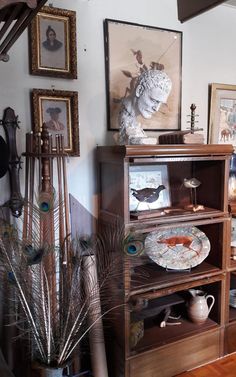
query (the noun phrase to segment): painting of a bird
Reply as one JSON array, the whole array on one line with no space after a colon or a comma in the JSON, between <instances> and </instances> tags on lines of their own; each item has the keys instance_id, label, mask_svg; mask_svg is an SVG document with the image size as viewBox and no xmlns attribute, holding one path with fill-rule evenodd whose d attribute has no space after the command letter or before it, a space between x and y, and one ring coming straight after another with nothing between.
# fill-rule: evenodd
<instances>
[{"instance_id":1,"label":"painting of a bird","mask_svg":"<svg viewBox=\"0 0 236 377\"><path fill-rule=\"evenodd\" d=\"M152 203L158 200L160 193L163 190L167 188L163 185L160 185L156 188L148 188L148 187L141 189L137 189L131 188L132 194L138 201L139 202L136 208L136 212L138 208L138 207L140 203L147 203L148 208L150 209L148 203Z\"/></svg>"}]
</instances>

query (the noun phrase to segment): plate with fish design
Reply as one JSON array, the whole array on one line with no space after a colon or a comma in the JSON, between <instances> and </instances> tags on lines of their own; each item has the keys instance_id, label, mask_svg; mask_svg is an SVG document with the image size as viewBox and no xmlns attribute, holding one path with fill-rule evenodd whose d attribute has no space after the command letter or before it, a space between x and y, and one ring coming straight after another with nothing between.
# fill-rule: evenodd
<instances>
[{"instance_id":1,"label":"plate with fish design","mask_svg":"<svg viewBox=\"0 0 236 377\"><path fill-rule=\"evenodd\" d=\"M180 270L190 269L200 264L208 255L210 251L210 242L205 233L196 227L190 226L192 227L179 227L156 231L154 231L148 234L145 240L145 253L157 264L167 269Z\"/></svg>"}]
</instances>

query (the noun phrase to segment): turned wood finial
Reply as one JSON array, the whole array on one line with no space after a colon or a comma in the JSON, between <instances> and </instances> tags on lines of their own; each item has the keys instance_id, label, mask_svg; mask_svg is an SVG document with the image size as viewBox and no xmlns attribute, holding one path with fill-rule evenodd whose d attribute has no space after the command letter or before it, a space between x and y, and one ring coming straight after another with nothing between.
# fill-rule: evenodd
<instances>
[{"instance_id":1,"label":"turned wood finial","mask_svg":"<svg viewBox=\"0 0 236 377\"><path fill-rule=\"evenodd\" d=\"M191 104L190 108L191 112L191 120L190 127L191 133L194 133L195 121L195 114L196 106L195 104Z\"/></svg>"},{"instance_id":2,"label":"turned wood finial","mask_svg":"<svg viewBox=\"0 0 236 377\"><path fill-rule=\"evenodd\" d=\"M51 183L50 164L50 159L47 157L43 157L42 160L42 190L45 192L50 192L51 190ZM43 123L42 131L41 135L42 143L42 154L48 154L49 152L50 141L49 140L49 133L48 131L45 123Z\"/></svg>"},{"instance_id":3,"label":"turned wood finial","mask_svg":"<svg viewBox=\"0 0 236 377\"><path fill-rule=\"evenodd\" d=\"M195 115L196 106L193 102L190 107L191 113L191 114L187 116L190 117L190 121L186 122L189 123L190 123L190 131L191 135L192 133L193 135L195 131L203 130L202 129L198 128L195 127L198 122L197 120L196 122L196 117L200 116L196 114Z\"/></svg>"}]
</instances>

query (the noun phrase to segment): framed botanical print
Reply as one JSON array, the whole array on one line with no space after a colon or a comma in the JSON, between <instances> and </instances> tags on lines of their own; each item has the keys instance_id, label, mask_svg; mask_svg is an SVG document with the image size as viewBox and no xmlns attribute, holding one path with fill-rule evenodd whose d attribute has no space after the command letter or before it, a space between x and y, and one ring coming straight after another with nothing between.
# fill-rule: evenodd
<instances>
[{"instance_id":1,"label":"framed botanical print","mask_svg":"<svg viewBox=\"0 0 236 377\"><path fill-rule=\"evenodd\" d=\"M210 107L209 120L208 139L209 143L220 144L231 144L236 148L236 85L224 84L212 83L210 89Z\"/></svg>"},{"instance_id":2,"label":"framed botanical print","mask_svg":"<svg viewBox=\"0 0 236 377\"><path fill-rule=\"evenodd\" d=\"M107 112L108 130L116 130L119 128L118 117L120 105L124 99L132 94L139 77L145 70L153 69L166 72L172 83L172 88L166 104L162 104L159 110L150 117L137 119L142 124L142 128L147 131L164 131L179 130L181 125L181 83L182 61L182 32L120 21L107 19L104 22L105 52L106 76L107 108Z\"/></svg>"},{"instance_id":3,"label":"framed botanical print","mask_svg":"<svg viewBox=\"0 0 236 377\"><path fill-rule=\"evenodd\" d=\"M72 79L77 78L77 63L76 40L76 14L74 11L44 6L37 14L33 20L29 29L30 53L30 73L35 75L48 76Z\"/></svg>"},{"instance_id":4,"label":"framed botanical print","mask_svg":"<svg viewBox=\"0 0 236 377\"><path fill-rule=\"evenodd\" d=\"M64 137L64 147L69 156L79 156L80 151L79 146L79 133L78 110L78 93L73 91L48 90L40 89L32 89L32 96L33 118L33 132L41 132L43 124L45 124L50 134L52 134L53 144L53 151L56 151L56 145L55 138L57 134L62 134Z\"/></svg>"}]
</instances>

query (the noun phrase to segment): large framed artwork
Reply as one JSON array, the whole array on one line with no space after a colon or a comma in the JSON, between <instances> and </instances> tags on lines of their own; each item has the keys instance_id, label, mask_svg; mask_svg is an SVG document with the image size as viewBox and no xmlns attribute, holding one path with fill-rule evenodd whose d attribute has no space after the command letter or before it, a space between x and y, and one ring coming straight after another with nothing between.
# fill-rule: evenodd
<instances>
[{"instance_id":1,"label":"large framed artwork","mask_svg":"<svg viewBox=\"0 0 236 377\"><path fill-rule=\"evenodd\" d=\"M231 144L236 148L236 85L224 84L212 83L210 89L210 110L209 117L208 140L209 143L222 144Z\"/></svg>"},{"instance_id":2,"label":"large framed artwork","mask_svg":"<svg viewBox=\"0 0 236 377\"><path fill-rule=\"evenodd\" d=\"M119 128L118 121L118 116L121 100L131 94L138 77L144 70L151 69L156 69L165 71L172 81L172 89L168 99L167 104L163 104L159 110L149 119L138 119L142 125L142 128L147 131L168 131L179 130L181 125L181 84L182 62L182 32L120 21L105 18L104 25L106 74L107 108L107 116L108 130L116 130Z\"/></svg>"},{"instance_id":3,"label":"large framed artwork","mask_svg":"<svg viewBox=\"0 0 236 377\"><path fill-rule=\"evenodd\" d=\"M76 12L69 10L62 9L44 6L33 20L29 29L30 53L30 73L35 75L48 76L72 79L77 78L77 63L76 40Z\"/></svg>"},{"instance_id":4,"label":"large framed artwork","mask_svg":"<svg viewBox=\"0 0 236 377\"><path fill-rule=\"evenodd\" d=\"M41 132L42 130L43 123L45 123L47 128L53 139L52 145L53 147L53 151L56 151L56 145L55 138L57 134L62 134L64 137L64 141L65 151L71 156L79 156L80 151L79 146L79 133L78 110L78 93L73 91L48 90L40 89L32 89L32 96L33 118L33 132Z\"/></svg>"}]
</instances>

